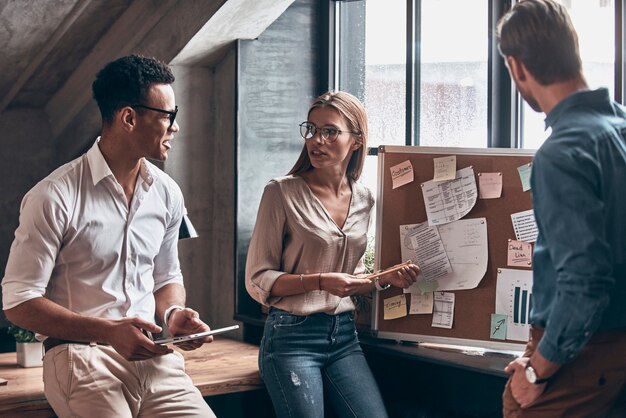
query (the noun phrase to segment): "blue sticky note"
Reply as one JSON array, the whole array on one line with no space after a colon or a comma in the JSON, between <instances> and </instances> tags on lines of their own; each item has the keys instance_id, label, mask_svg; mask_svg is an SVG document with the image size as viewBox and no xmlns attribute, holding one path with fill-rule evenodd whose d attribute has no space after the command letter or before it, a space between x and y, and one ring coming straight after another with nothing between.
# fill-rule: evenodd
<instances>
[{"instance_id":1,"label":"blue sticky note","mask_svg":"<svg viewBox=\"0 0 626 418\"><path fill-rule=\"evenodd\" d=\"M491 314L490 338L495 339L502 340L506 340L507 330L507 324L508 316L504 314L497 314L493 313L495 314Z\"/></svg>"},{"instance_id":2,"label":"blue sticky note","mask_svg":"<svg viewBox=\"0 0 626 418\"><path fill-rule=\"evenodd\" d=\"M530 181L531 173L532 163L528 163L521 166L517 168L520 178L522 184L522 188L524 192L525 192L531 189Z\"/></svg>"}]
</instances>

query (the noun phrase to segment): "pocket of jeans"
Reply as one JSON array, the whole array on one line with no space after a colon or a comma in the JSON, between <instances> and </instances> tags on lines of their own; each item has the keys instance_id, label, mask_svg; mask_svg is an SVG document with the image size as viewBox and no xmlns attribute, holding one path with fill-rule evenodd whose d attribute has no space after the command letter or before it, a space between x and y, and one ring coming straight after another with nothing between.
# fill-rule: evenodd
<instances>
[{"instance_id":1,"label":"pocket of jeans","mask_svg":"<svg viewBox=\"0 0 626 418\"><path fill-rule=\"evenodd\" d=\"M293 327L298 326L304 324L307 320L309 316L302 316L290 314L281 314L273 319L272 326L276 329L280 328Z\"/></svg>"}]
</instances>

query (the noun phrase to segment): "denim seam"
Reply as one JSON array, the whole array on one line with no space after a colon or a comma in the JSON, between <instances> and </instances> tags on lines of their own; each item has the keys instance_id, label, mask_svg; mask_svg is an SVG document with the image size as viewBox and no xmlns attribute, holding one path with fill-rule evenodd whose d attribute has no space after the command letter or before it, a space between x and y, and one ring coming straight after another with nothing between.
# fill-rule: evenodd
<instances>
[{"instance_id":1,"label":"denim seam","mask_svg":"<svg viewBox=\"0 0 626 418\"><path fill-rule=\"evenodd\" d=\"M343 399L344 403L350 411L351 412L353 417L358 418L357 413L353 410L352 406L347 400L343 393L335 383L333 380L326 371L327 370L322 370L322 371L328 380L329 382L335 389L341 398Z\"/></svg>"},{"instance_id":2,"label":"denim seam","mask_svg":"<svg viewBox=\"0 0 626 418\"><path fill-rule=\"evenodd\" d=\"M285 406L288 413L289 417L292 417L292 413L281 383L277 373L272 353L268 354L268 359L271 366L272 372L274 374L274 378L277 383L278 381L278 386L281 394L282 400Z\"/></svg>"}]
</instances>

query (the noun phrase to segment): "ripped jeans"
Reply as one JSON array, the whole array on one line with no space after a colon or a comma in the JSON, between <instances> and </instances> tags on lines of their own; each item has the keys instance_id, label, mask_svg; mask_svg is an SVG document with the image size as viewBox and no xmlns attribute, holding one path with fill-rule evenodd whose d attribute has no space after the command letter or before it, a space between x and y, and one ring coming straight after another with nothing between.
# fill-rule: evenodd
<instances>
[{"instance_id":1,"label":"ripped jeans","mask_svg":"<svg viewBox=\"0 0 626 418\"><path fill-rule=\"evenodd\" d=\"M259 355L259 369L273 403L277 417L304 418L324 418L324 402L328 403L338 417L383 418L387 415L379 390L359 344L352 312L346 312L334 316L320 313L303 316L294 315L276 308L272 308L266 322Z\"/></svg>"}]
</instances>

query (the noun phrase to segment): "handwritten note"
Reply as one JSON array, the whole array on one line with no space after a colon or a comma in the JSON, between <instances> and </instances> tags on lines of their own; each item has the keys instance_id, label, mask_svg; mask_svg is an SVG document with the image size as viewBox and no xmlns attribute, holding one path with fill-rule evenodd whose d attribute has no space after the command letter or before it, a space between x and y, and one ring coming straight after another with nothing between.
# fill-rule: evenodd
<instances>
[{"instance_id":1,"label":"handwritten note","mask_svg":"<svg viewBox=\"0 0 626 418\"><path fill-rule=\"evenodd\" d=\"M433 292L421 294L422 293L411 293L411 302L409 312L409 314L429 314L433 313Z\"/></svg>"},{"instance_id":2,"label":"handwritten note","mask_svg":"<svg viewBox=\"0 0 626 418\"><path fill-rule=\"evenodd\" d=\"M501 197L503 180L502 179L502 172L496 173L478 173L479 195L479 199L493 199Z\"/></svg>"},{"instance_id":3,"label":"handwritten note","mask_svg":"<svg viewBox=\"0 0 626 418\"><path fill-rule=\"evenodd\" d=\"M454 316L455 294L448 292L434 292L434 307L433 312L432 327L444 328L451 329L453 324Z\"/></svg>"},{"instance_id":4,"label":"handwritten note","mask_svg":"<svg viewBox=\"0 0 626 418\"><path fill-rule=\"evenodd\" d=\"M434 176L432 181L441 181L454 180L456 177L456 155L448 156L436 158L433 159L434 163Z\"/></svg>"},{"instance_id":5,"label":"handwritten note","mask_svg":"<svg viewBox=\"0 0 626 418\"><path fill-rule=\"evenodd\" d=\"M406 295L402 294L390 298L384 299L384 320L396 319L407 315L407 310Z\"/></svg>"},{"instance_id":6,"label":"handwritten note","mask_svg":"<svg viewBox=\"0 0 626 418\"><path fill-rule=\"evenodd\" d=\"M520 178L522 185L522 189L524 192L530 190L531 188L530 179L531 175L532 163L528 163L521 166L517 168Z\"/></svg>"},{"instance_id":7,"label":"handwritten note","mask_svg":"<svg viewBox=\"0 0 626 418\"><path fill-rule=\"evenodd\" d=\"M407 161L391 167L390 168L392 180L392 189L395 189L406 184L410 183L414 181L414 175L413 168L409 159Z\"/></svg>"},{"instance_id":8,"label":"handwritten note","mask_svg":"<svg viewBox=\"0 0 626 418\"><path fill-rule=\"evenodd\" d=\"M477 191L473 168L470 166L457 171L456 179L444 182L430 181L421 184L429 226L444 224L458 220L465 216L474 206L477 199Z\"/></svg>"},{"instance_id":9,"label":"handwritten note","mask_svg":"<svg viewBox=\"0 0 626 418\"><path fill-rule=\"evenodd\" d=\"M508 249L507 266L531 268L532 264L532 245L529 243L521 241L512 240L508 239Z\"/></svg>"},{"instance_id":10,"label":"handwritten note","mask_svg":"<svg viewBox=\"0 0 626 418\"><path fill-rule=\"evenodd\" d=\"M525 211L511 214L512 221L515 234L518 241L535 242L538 234L537 224L536 223L533 210L532 209Z\"/></svg>"}]
</instances>

